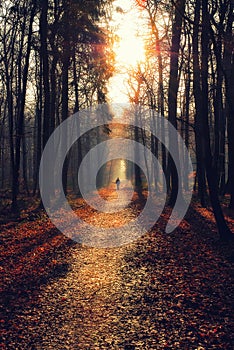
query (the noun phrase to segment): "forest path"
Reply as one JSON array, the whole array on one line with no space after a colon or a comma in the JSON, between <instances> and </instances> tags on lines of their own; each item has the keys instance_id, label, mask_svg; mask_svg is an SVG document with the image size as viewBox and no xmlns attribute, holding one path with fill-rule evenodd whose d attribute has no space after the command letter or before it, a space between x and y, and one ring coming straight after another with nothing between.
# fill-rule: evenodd
<instances>
[{"instance_id":1,"label":"forest path","mask_svg":"<svg viewBox=\"0 0 234 350\"><path fill-rule=\"evenodd\" d=\"M51 225L45 217L40 220L20 223L13 228L6 229L1 236L2 241L11 252L7 260L1 257L3 277L1 291L3 296L0 323L2 339L0 343L0 349L18 350L39 349L46 350L85 349L187 349L191 350L232 349L232 302L233 298L231 269L233 265L228 251L224 246L222 251L213 230L212 222L208 222L191 208L187 220L183 221L180 228L170 235L164 234L164 229L169 212L165 211L163 216L151 231L131 244L110 248L98 248L86 247L63 238ZM132 205L120 212L113 214L103 214L92 211L80 200L75 203L80 216L95 224L120 226L138 213L140 203L136 198ZM116 197L115 191L103 191L102 196Z\"/></svg>"}]
</instances>

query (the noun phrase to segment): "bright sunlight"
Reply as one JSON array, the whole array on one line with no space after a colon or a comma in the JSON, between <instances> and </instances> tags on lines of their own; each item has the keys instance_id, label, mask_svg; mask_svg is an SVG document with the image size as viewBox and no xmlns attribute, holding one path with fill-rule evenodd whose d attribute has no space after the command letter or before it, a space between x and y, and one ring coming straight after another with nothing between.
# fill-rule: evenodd
<instances>
[{"instance_id":1,"label":"bright sunlight","mask_svg":"<svg viewBox=\"0 0 234 350\"><path fill-rule=\"evenodd\" d=\"M137 36L136 28L133 27L129 25L125 25L123 29L123 34L115 44L114 46L114 50L116 54L116 56L117 64L121 65L126 69L133 67L132 68L136 67L138 63L144 61L145 56L144 43L142 39L138 34Z\"/></svg>"},{"instance_id":2,"label":"bright sunlight","mask_svg":"<svg viewBox=\"0 0 234 350\"><path fill-rule=\"evenodd\" d=\"M120 102L124 103L128 101L127 91L126 86L127 72L132 69L136 68L139 63L144 61L145 59L144 38L143 40L144 29L143 20L140 16L140 12L134 5L133 7L134 2L130 1L116 0L114 3L116 10L113 17L113 25L116 29L117 36L113 47L116 57L116 72L110 81L109 86L109 97L112 102Z\"/></svg>"}]
</instances>

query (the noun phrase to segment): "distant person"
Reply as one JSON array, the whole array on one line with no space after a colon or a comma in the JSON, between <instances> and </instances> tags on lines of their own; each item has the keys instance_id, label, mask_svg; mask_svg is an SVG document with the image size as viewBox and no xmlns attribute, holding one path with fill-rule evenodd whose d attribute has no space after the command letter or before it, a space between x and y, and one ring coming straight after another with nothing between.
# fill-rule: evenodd
<instances>
[{"instance_id":1,"label":"distant person","mask_svg":"<svg viewBox=\"0 0 234 350\"><path fill-rule=\"evenodd\" d=\"M116 187L118 191L120 186L120 181L119 176L116 180Z\"/></svg>"}]
</instances>

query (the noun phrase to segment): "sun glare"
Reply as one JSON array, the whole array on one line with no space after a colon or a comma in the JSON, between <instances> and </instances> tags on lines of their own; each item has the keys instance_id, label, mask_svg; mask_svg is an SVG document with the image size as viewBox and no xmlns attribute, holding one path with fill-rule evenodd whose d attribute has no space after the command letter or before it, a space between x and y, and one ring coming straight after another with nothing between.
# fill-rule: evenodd
<instances>
[{"instance_id":1,"label":"sun glare","mask_svg":"<svg viewBox=\"0 0 234 350\"><path fill-rule=\"evenodd\" d=\"M143 40L135 34L130 32L127 27L126 29L126 36L120 38L119 42L117 42L114 48L116 55L116 59L118 63L119 61L119 65L124 67L127 69L131 67L133 68L137 66L137 64L143 61L145 57L145 53Z\"/></svg>"},{"instance_id":2,"label":"sun glare","mask_svg":"<svg viewBox=\"0 0 234 350\"><path fill-rule=\"evenodd\" d=\"M144 30L143 20L140 17L140 11L134 6L134 1L130 1L116 0L114 3L119 10L114 13L113 18L113 25L115 29L116 40L113 46L116 61L115 70L116 71L114 75L110 80L109 89L109 98L115 102L128 102L128 97L126 93L126 81L129 73L132 69L136 68L139 63L144 62L145 58L144 39L143 40Z\"/></svg>"}]
</instances>

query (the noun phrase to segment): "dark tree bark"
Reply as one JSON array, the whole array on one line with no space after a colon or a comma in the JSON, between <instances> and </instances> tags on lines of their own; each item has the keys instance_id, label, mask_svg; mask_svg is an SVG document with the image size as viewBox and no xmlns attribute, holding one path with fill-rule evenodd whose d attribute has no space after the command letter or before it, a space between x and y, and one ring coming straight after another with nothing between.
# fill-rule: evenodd
<instances>
[{"instance_id":1,"label":"dark tree bark","mask_svg":"<svg viewBox=\"0 0 234 350\"><path fill-rule=\"evenodd\" d=\"M209 50L209 39L210 41L209 32L210 28L208 8L208 0L202 0L202 23L201 46L202 51L201 58L201 67L202 89L202 98L201 98L203 118L203 126L201 135L201 141L204 152L206 175L209 188L210 199L217 225L219 233L221 238L226 239L232 236L230 231L226 223L224 218L219 200L218 193L217 173L215 167L213 166L213 162L210 143L210 135L209 122L208 113L209 115L208 106L208 72Z\"/></svg>"},{"instance_id":2,"label":"dark tree bark","mask_svg":"<svg viewBox=\"0 0 234 350\"><path fill-rule=\"evenodd\" d=\"M200 136L202 132L203 127L202 104L201 98L202 94L201 86L200 82L201 80L200 71L199 48L199 27L200 21L201 1L197 0L195 7L195 15L193 31L193 87L195 102L195 107L196 111L195 116L195 132L196 150L197 172L198 195L202 206L205 207L206 203L207 192L206 188L205 167L205 160L203 156L203 151L202 144L200 141Z\"/></svg>"},{"instance_id":3,"label":"dark tree bark","mask_svg":"<svg viewBox=\"0 0 234 350\"><path fill-rule=\"evenodd\" d=\"M158 29L156 23L156 14L154 17L151 10L147 5L147 9L149 16L153 34L154 34L155 40L155 49L158 61L158 70L159 98L158 100L159 104L159 112L162 118L161 128L162 140L161 146L162 158L162 167L163 171L167 178L168 178L167 169L167 154L165 144L165 134L163 118L165 117L165 105L164 101L165 97L164 91L163 72L163 62L161 48ZM165 187L164 190L166 190Z\"/></svg>"},{"instance_id":4,"label":"dark tree bark","mask_svg":"<svg viewBox=\"0 0 234 350\"><path fill-rule=\"evenodd\" d=\"M49 138L50 134L50 83L49 78L50 74L49 65L49 58L47 41L48 37L48 22L47 18L48 14L48 0L42 0L41 3L40 29L41 51L40 51L42 63L43 88L44 101L43 120L43 148L44 148Z\"/></svg>"},{"instance_id":5,"label":"dark tree bark","mask_svg":"<svg viewBox=\"0 0 234 350\"><path fill-rule=\"evenodd\" d=\"M63 41L62 64L62 121L65 121L68 117L68 102L69 98L68 94L69 74L69 70L71 53L70 48L71 42L69 20L69 9L71 5L70 0L66 0L64 3L64 10L63 33ZM69 162L69 153L66 157L64 162L62 175L63 189L66 196L67 194L67 177ZM62 142L66 143L66 136L63 131L62 138L63 138Z\"/></svg>"},{"instance_id":6,"label":"dark tree bark","mask_svg":"<svg viewBox=\"0 0 234 350\"><path fill-rule=\"evenodd\" d=\"M28 78L29 62L31 50L31 43L33 28L33 22L36 11L36 5L34 4L31 10L29 21L29 25L27 39L27 46L25 55L25 59L24 68L22 74L22 90L20 94L20 100L18 104L18 117L16 123L15 151L15 159L13 173L12 201L12 211L17 212L18 210L17 199L19 191L19 177L21 154L21 149L22 137L24 129L24 116L26 97L27 84ZM21 63L22 57L19 56L19 66ZM22 52L19 53L22 55Z\"/></svg>"},{"instance_id":7,"label":"dark tree bark","mask_svg":"<svg viewBox=\"0 0 234 350\"><path fill-rule=\"evenodd\" d=\"M171 124L177 129L177 99L179 83L178 73L179 63L179 59L180 43L182 27L183 17L185 10L185 0L178 0L175 5L175 15L172 28L172 42L171 46L170 67L169 87L168 96L168 103L169 111L168 118ZM178 176L181 176L181 174L177 174L177 170L171 156L169 154L169 169L171 176L171 191L169 200L168 205L172 206L176 203L177 196L180 196L181 192L178 186ZM178 140L173 138L174 137L169 137L169 141L170 149L174 149L179 155L178 144ZM177 164L177 168L179 169L179 164Z\"/></svg>"},{"instance_id":8,"label":"dark tree bark","mask_svg":"<svg viewBox=\"0 0 234 350\"><path fill-rule=\"evenodd\" d=\"M40 51L42 66L42 80L44 101L43 102L43 113L42 120L43 118L42 134L42 138L43 150L50 136L50 84L49 78L50 74L49 63L48 42L47 44L48 36L48 0L42 0L41 3L40 27L40 45L41 43ZM43 198L46 198L46 202L49 203L50 199L50 194L47 189L52 187L47 185L46 193L43 193ZM45 190L43 184L40 189L41 191ZM49 167L51 164L44 164L44 167ZM52 177L47 179L48 182L52 181ZM43 207L43 203L41 202L39 207ZM42 172L47 170L42 168ZM52 171L47 172L52 174Z\"/></svg>"},{"instance_id":9,"label":"dark tree bark","mask_svg":"<svg viewBox=\"0 0 234 350\"><path fill-rule=\"evenodd\" d=\"M233 1L229 0L229 11L228 15L227 26L224 36L224 70L226 93L226 102L227 120L228 142L228 180L226 186L226 191L230 193L231 197L229 205L229 209L234 209L234 58L233 47L234 39L232 30L233 26L234 18L234 12L233 14L234 6Z\"/></svg>"},{"instance_id":10,"label":"dark tree bark","mask_svg":"<svg viewBox=\"0 0 234 350\"><path fill-rule=\"evenodd\" d=\"M75 113L79 112L80 108L79 97L79 88L78 83L79 85L80 66L78 73L77 71L76 52L74 47L73 50L73 74L75 93L75 100L74 113ZM82 145L81 138L78 138L77 143L77 159L75 169L76 174L78 174L79 169L82 159ZM80 192L77 179L77 175L75 178L75 188L77 191L78 195L80 195ZM77 124L78 131L80 128L80 119L79 118L77 122L78 126Z\"/></svg>"},{"instance_id":11,"label":"dark tree bark","mask_svg":"<svg viewBox=\"0 0 234 350\"><path fill-rule=\"evenodd\" d=\"M218 180L217 178L220 193L223 193L225 184L225 137L226 123L223 104L223 80L222 57L222 41L221 28L218 28L217 38L215 38L212 29L210 28L211 37L213 42L214 48L214 62L212 65L212 75L213 95L214 121L214 162L217 174Z\"/></svg>"},{"instance_id":12,"label":"dark tree bark","mask_svg":"<svg viewBox=\"0 0 234 350\"><path fill-rule=\"evenodd\" d=\"M190 104L190 100L191 80L191 75L190 64L188 67L187 75L187 79L185 97L185 127L184 125L185 131L185 136L184 138L187 149L189 149L190 137L189 133L190 117L190 109L189 111ZM185 163L185 167L184 186L186 191L190 190L189 189L188 176L188 153L186 153L184 161ZM191 57L191 54L189 54L189 57Z\"/></svg>"},{"instance_id":13,"label":"dark tree bark","mask_svg":"<svg viewBox=\"0 0 234 350\"><path fill-rule=\"evenodd\" d=\"M42 77L40 73L41 71L42 73L42 62L39 56L40 55L36 56L36 78L38 81L36 89L37 93L37 99L35 111L34 133L34 142L35 146L34 151L34 173L33 178L34 182L33 191L33 196L35 196L37 192L37 190L39 195L38 186L38 175L39 171L40 163L42 148L42 112L43 100L42 102L43 94Z\"/></svg>"}]
</instances>

